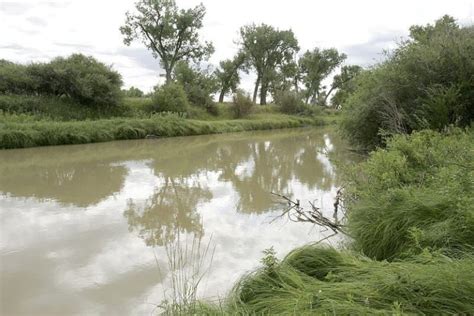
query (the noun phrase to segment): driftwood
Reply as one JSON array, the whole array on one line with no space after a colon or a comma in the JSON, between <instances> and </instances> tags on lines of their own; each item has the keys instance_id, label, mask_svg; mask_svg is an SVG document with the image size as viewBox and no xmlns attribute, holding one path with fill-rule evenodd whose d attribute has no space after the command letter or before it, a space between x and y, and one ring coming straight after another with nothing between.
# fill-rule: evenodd
<instances>
[{"instance_id":1,"label":"driftwood","mask_svg":"<svg viewBox=\"0 0 474 316\"><path fill-rule=\"evenodd\" d=\"M299 199L293 200L286 196L272 192L272 194L280 198L287 203L287 207L283 210L282 214L273 219L272 221L286 216L290 220L294 222L308 222L330 230L334 233L318 242L320 242L333 236L340 233L348 236L343 223L345 216L344 210L342 206L342 187L337 192L333 206L334 206L333 219L329 218L323 215L322 211L313 202L309 202L309 210L302 207ZM340 219L339 213L342 213L342 218Z\"/></svg>"}]
</instances>

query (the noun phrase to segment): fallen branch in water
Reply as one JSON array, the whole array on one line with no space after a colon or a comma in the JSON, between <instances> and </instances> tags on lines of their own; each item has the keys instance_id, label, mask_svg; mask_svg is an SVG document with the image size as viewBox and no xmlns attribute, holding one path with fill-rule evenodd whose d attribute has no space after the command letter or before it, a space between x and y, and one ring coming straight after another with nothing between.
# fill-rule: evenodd
<instances>
[{"instance_id":1,"label":"fallen branch in water","mask_svg":"<svg viewBox=\"0 0 474 316\"><path fill-rule=\"evenodd\" d=\"M308 222L332 230L333 234L330 236L322 240L324 240L337 234L341 233L348 236L347 232L345 232L344 227L345 227L338 218L338 213L341 209L342 193L342 188L337 191L337 192L334 204L334 210L333 219L324 216L320 209L312 202L308 202L311 208L309 210L302 207L299 198L295 201L286 196L271 192L272 194L284 200L288 206L283 210L282 214L273 219L272 222L277 219L287 216L290 221L297 222Z\"/></svg>"}]
</instances>

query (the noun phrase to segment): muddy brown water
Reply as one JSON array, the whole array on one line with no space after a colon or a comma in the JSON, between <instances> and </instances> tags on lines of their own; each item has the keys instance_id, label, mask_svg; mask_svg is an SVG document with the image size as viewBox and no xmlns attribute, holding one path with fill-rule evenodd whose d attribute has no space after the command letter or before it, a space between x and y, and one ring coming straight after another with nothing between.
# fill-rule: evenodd
<instances>
[{"instance_id":1,"label":"muddy brown water","mask_svg":"<svg viewBox=\"0 0 474 316\"><path fill-rule=\"evenodd\" d=\"M0 315L149 315L157 311L156 306L166 297L172 295L172 273L169 267L169 249L180 243L199 238L213 249L212 263L199 286L198 296L204 298L222 297L242 274L258 266L263 250L273 246L279 258L297 246L323 238L327 232L308 224L290 222L285 218L274 220L284 206L269 192L276 192L300 199L304 204L312 200L328 214L332 212L333 200L340 182L339 166L352 162L355 158L346 149L345 143L329 128L313 128L120 142L0 151Z\"/></svg>"}]
</instances>

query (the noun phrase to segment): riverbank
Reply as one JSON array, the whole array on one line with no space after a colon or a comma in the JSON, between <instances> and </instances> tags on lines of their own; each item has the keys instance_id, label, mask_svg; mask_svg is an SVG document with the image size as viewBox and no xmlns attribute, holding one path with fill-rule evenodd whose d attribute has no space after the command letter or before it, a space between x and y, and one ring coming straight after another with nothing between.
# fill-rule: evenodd
<instances>
[{"instance_id":1,"label":"riverbank","mask_svg":"<svg viewBox=\"0 0 474 316\"><path fill-rule=\"evenodd\" d=\"M312 118L269 113L267 114L255 114L245 119L202 120L182 118L176 115L157 115L146 118L117 118L81 121L68 121L34 120L6 117L0 121L0 149L23 148L41 146L93 143L117 140L153 138L212 134L247 131L302 127L307 126L322 126L330 123L331 121L323 118Z\"/></svg>"}]
</instances>

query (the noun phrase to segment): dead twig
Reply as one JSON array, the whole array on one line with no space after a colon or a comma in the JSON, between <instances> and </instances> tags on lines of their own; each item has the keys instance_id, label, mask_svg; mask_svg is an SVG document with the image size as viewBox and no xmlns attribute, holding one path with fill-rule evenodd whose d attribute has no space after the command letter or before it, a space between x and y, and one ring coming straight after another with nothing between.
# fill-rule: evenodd
<instances>
[{"instance_id":1,"label":"dead twig","mask_svg":"<svg viewBox=\"0 0 474 316\"><path fill-rule=\"evenodd\" d=\"M338 220L338 213L341 209L342 195L342 188L337 191L336 198L334 204L334 220L324 216L320 209L313 202L309 202L310 209L306 209L301 206L300 199L295 201L286 196L272 192L272 194L284 200L288 206L283 210L282 214L274 218L271 222L286 216L290 221L297 222L306 222L330 229L333 233L331 237L339 233L346 235L348 235L344 229L344 225Z\"/></svg>"}]
</instances>

